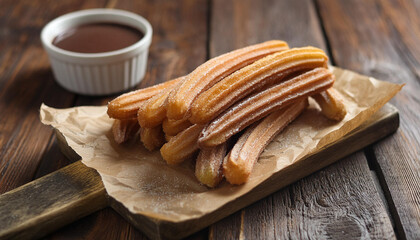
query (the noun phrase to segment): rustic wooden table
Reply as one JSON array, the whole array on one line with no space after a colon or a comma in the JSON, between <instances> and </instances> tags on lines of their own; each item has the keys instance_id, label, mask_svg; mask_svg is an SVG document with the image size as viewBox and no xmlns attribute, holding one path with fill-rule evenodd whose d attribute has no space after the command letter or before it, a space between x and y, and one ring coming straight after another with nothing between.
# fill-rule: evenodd
<instances>
[{"instance_id":1,"label":"rustic wooden table","mask_svg":"<svg viewBox=\"0 0 420 240\"><path fill-rule=\"evenodd\" d=\"M146 17L152 24L154 31L146 77L138 87L144 87L186 74L207 59L237 48L271 39L284 39L292 46L312 45L320 47L329 53L331 64L395 83L406 83L405 88L391 101L400 111L400 128L396 133L330 166L303 179L193 235L191 239L234 239L243 237L248 239L295 238L397 238L420 239L420 233L420 83L420 1L412 0L338 1L334 0L246 1L206 0L164 1L82 0L48 1L0 0L0 193L6 192L72 163L58 149L56 138L51 128L42 125L39 120L39 108L42 102L58 108L86 105L103 105L115 96L96 98L76 95L66 91L55 83L46 54L41 45L39 36L42 28L47 22L65 13L88 8L116 8L128 10ZM48 239L98 239L139 239L147 238L111 209L107 208L79 220L49 235Z\"/></svg>"}]
</instances>

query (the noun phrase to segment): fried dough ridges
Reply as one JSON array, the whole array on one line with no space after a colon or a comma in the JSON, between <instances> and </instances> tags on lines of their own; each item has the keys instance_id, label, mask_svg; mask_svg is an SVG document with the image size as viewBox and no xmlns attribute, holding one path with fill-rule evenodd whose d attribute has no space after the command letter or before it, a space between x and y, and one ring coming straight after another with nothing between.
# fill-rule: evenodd
<instances>
[{"instance_id":1,"label":"fried dough ridges","mask_svg":"<svg viewBox=\"0 0 420 240\"><path fill-rule=\"evenodd\" d=\"M182 80L182 78L178 78L173 80L169 81L156 85L147 88L141 89L124 94L114 99L108 103L108 109L107 114L108 112L109 117L117 119L131 119L137 117L137 112L139 108L144 102L146 100L157 94L168 87L175 86L178 82Z\"/></svg>"},{"instance_id":2,"label":"fried dough ridges","mask_svg":"<svg viewBox=\"0 0 420 240\"><path fill-rule=\"evenodd\" d=\"M229 138L254 122L266 116L270 113L295 102L306 98L317 93L324 91L332 86L335 80L334 76L328 69L322 68L317 68L286 81L266 89L238 102L207 125L200 136L199 140L199 144L202 148L215 146L224 142Z\"/></svg>"},{"instance_id":3,"label":"fried dough ridges","mask_svg":"<svg viewBox=\"0 0 420 240\"><path fill-rule=\"evenodd\" d=\"M223 164L223 173L227 181L232 184L242 184L247 181L257 160L265 148L279 132L280 132L291 122L299 116L308 105L307 98L280 110L272 113L261 121L255 124L245 131L226 158Z\"/></svg>"},{"instance_id":4,"label":"fried dough ridges","mask_svg":"<svg viewBox=\"0 0 420 240\"><path fill-rule=\"evenodd\" d=\"M193 124L187 119L176 120L165 118L162 124L163 130L166 134L170 136L174 136L179 133L191 126Z\"/></svg>"},{"instance_id":5,"label":"fried dough ridges","mask_svg":"<svg viewBox=\"0 0 420 240\"><path fill-rule=\"evenodd\" d=\"M198 137L202 130L204 126L195 124L186 129L175 136L170 138L169 142L165 143L160 150L162 156L165 161L169 164L178 164L182 162L187 158L193 155L198 149Z\"/></svg>"},{"instance_id":6,"label":"fried dough ridges","mask_svg":"<svg viewBox=\"0 0 420 240\"><path fill-rule=\"evenodd\" d=\"M327 67L328 58L322 50L312 47L304 47L302 48L295 48L276 53L263 58L233 73L214 85L209 89L198 96L192 104L190 122L199 124L203 124L209 122L222 112L239 100L257 89L280 81L289 75L304 70L308 70L320 67Z\"/></svg>"},{"instance_id":7,"label":"fried dough ridges","mask_svg":"<svg viewBox=\"0 0 420 240\"><path fill-rule=\"evenodd\" d=\"M200 66L188 75L168 82L122 95L108 104L108 115L116 120L113 125L112 129L116 143L127 141L140 129L140 139L148 150L160 149L161 157L169 164L179 164L189 157L198 155L195 164L195 175L200 182L210 187L216 187L224 177L232 184L243 184L248 180L254 165L269 142L291 122L301 114L308 104L308 97L313 97L320 107L323 115L330 119L340 121L346 116L346 110L340 95L332 87L335 79L327 66L328 58L322 50L312 47L288 49L287 43L280 41L271 41L244 48L213 58ZM237 141L235 135L245 129ZM230 143L234 144L232 151L227 151Z\"/></svg>"},{"instance_id":8,"label":"fried dough ridges","mask_svg":"<svg viewBox=\"0 0 420 240\"><path fill-rule=\"evenodd\" d=\"M180 119L185 118L194 99L204 91L225 77L251 63L270 54L288 49L287 43L283 41L274 40L236 50L211 59L197 68L187 76L183 83L174 91L170 95L168 99L167 112L167 117L170 119Z\"/></svg>"},{"instance_id":9,"label":"fried dough ridges","mask_svg":"<svg viewBox=\"0 0 420 240\"><path fill-rule=\"evenodd\" d=\"M165 138L164 134L160 125L159 126L152 128L141 128L140 131L140 139L143 144L145 148L151 151L155 150L161 147L165 142Z\"/></svg>"},{"instance_id":10,"label":"fried dough ridges","mask_svg":"<svg viewBox=\"0 0 420 240\"><path fill-rule=\"evenodd\" d=\"M152 128L157 126L161 124L166 117L166 109L167 99L170 93L177 85L171 85L164 89L163 89L158 93L144 102L144 103L140 105L137 115L138 120L141 127L145 127ZM179 83L184 77L179 78L175 80Z\"/></svg>"}]
</instances>

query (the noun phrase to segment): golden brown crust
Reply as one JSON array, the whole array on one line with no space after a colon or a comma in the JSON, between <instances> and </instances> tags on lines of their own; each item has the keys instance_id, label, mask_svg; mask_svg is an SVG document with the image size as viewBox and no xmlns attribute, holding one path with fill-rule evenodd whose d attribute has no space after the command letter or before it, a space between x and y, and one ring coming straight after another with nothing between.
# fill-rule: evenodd
<instances>
[{"instance_id":1,"label":"golden brown crust","mask_svg":"<svg viewBox=\"0 0 420 240\"><path fill-rule=\"evenodd\" d=\"M245 131L224 161L223 166L223 173L227 181L232 184L242 184L247 181L252 171L254 165L265 148L279 132L280 132L291 122L299 116L308 105L307 99L305 99L280 110L272 113L261 121L255 124Z\"/></svg>"},{"instance_id":2,"label":"golden brown crust","mask_svg":"<svg viewBox=\"0 0 420 240\"><path fill-rule=\"evenodd\" d=\"M112 126L112 131L115 142L119 143L120 144L127 141L135 136L138 131L140 127L137 121L137 119L133 119L121 120L115 119L115 120Z\"/></svg>"},{"instance_id":3,"label":"golden brown crust","mask_svg":"<svg viewBox=\"0 0 420 240\"><path fill-rule=\"evenodd\" d=\"M193 125L191 126L170 139L170 141L164 144L160 150L162 156L165 161L169 164L178 164L182 162L186 159L194 154L198 149L198 137L202 130L204 126L202 125Z\"/></svg>"},{"instance_id":4,"label":"golden brown crust","mask_svg":"<svg viewBox=\"0 0 420 240\"><path fill-rule=\"evenodd\" d=\"M192 125L192 123L190 123L188 119L175 120L165 118L162 124L163 130L167 135L169 135L174 136L186 129Z\"/></svg>"},{"instance_id":5,"label":"golden brown crust","mask_svg":"<svg viewBox=\"0 0 420 240\"><path fill-rule=\"evenodd\" d=\"M166 117L166 109L167 99L170 93L177 85L172 85L162 90L154 96L145 101L139 108L137 115L138 120L141 127L153 128L161 124ZM182 81L183 77L177 79L177 81Z\"/></svg>"},{"instance_id":6,"label":"golden brown crust","mask_svg":"<svg viewBox=\"0 0 420 240\"><path fill-rule=\"evenodd\" d=\"M199 140L199 144L201 148L216 146L222 143L240 131L254 122L266 116L272 112L278 110L295 102L306 98L314 94L324 91L332 86L335 79L333 75L328 69L322 68L317 68L308 72L286 81L268 88L264 90L238 102L207 125L200 136Z\"/></svg>"},{"instance_id":7,"label":"golden brown crust","mask_svg":"<svg viewBox=\"0 0 420 240\"><path fill-rule=\"evenodd\" d=\"M339 121L343 120L347 113L342 97L339 92L334 89L334 87L320 93L316 94L312 96L316 101L321 108L321 111L323 115L329 119L337 121Z\"/></svg>"},{"instance_id":8,"label":"golden brown crust","mask_svg":"<svg viewBox=\"0 0 420 240\"><path fill-rule=\"evenodd\" d=\"M216 187L220 182L223 178L222 169L222 164L227 152L227 144L226 142L222 144L208 149L201 149L197 158L196 163L195 171L195 175L199 181L209 187Z\"/></svg>"},{"instance_id":9,"label":"golden brown crust","mask_svg":"<svg viewBox=\"0 0 420 240\"><path fill-rule=\"evenodd\" d=\"M191 116L189 119L192 123L203 124L209 122L236 102L252 92L256 89L281 81L289 75L303 70L307 70L319 67L327 67L328 58L322 50L312 47L306 47L302 48L296 48L276 53L261 59L237 71L225 78L197 97L192 104L191 109Z\"/></svg>"},{"instance_id":10,"label":"golden brown crust","mask_svg":"<svg viewBox=\"0 0 420 240\"><path fill-rule=\"evenodd\" d=\"M162 84L124 94L108 103L108 115L115 119L112 129L116 143L121 143L133 137L140 127L140 138L146 148L151 151L160 148L161 157L169 164L178 164L200 151L196 160L195 174L198 180L209 187L217 186L225 175L230 184L242 184L247 181L255 163L268 143L306 108L308 97L312 96L318 103L326 117L336 120L342 120L347 113L340 96L332 87L335 78L327 68L328 57L321 49L310 47L288 49L287 43L280 41L269 41L233 51L207 61L188 75ZM227 156L227 139L247 128Z\"/></svg>"},{"instance_id":11,"label":"golden brown crust","mask_svg":"<svg viewBox=\"0 0 420 240\"><path fill-rule=\"evenodd\" d=\"M148 99L160 92L164 89L175 86L178 82L182 80L180 77L176 79L159 84L146 88L141 89L124 94L114 99L108 103L108 109L107 114L108 112L109 117L117 119L132 119L137 117L137 112L140 106Z\"/></svg>"},{"instance_id":12,"label":"golden brown crust","mask_svg":"<svg viewBox=\"0 0 420 240\"><path fill-rule=\"evenodd\" d=\"M193 101L197 96L222 79L239 69L257 60L270 54L288 49L288 46L286 42L276 40L274 41L270 41L236 50L211 59L197 68L187 76L184 82L174 91L170 95L168 99L167 116L170 119L181 119L187 117L188 113L187 113Z\"/></svg>"},{"instance_id":13,"label":"golden brown crust","mask_svg":"<svg viewBox=\"0 0 420 240\"><path fill-rule=\"evenodd\" d=\"M155 150L161 147L165 142L165 137L161 127L159 124L159 126L152 128L141 128L140 133L140 137L141 141L147 150L151 151Z\"/></svg>"}]
</instances>

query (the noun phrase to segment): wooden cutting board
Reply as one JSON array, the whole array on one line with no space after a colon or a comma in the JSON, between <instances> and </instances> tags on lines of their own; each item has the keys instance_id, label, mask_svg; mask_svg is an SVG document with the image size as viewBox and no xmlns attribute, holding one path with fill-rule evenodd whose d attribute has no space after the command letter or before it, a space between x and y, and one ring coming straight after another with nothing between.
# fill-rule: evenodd
<instances>
[{"instance_id":1,"label":"wooden cutting board","mask_svg":"<svg viewBox=\"0 0 420 240\"><path fill-rule=\"evenodd\" d=\"M399 125L399 117L397 109L390 104L386 104L364 124L341 139L325 147L318 152L303 159L278 172L247 194L215 211L200 218L182 222L174 222L164 221L132 213L121 204L107 195L99 175L95 170L87 167L79 161L0 196L0 239L31 239L41 237L67 224L108 206L113 208L132 224L152 239L171 238L181 238L189 235L237 211L310 174L323 168L344 157L373 143L396 131ZM80 158L66 143L62 135L57 134L61 150L69 158L78 160Z\"/></svg>"}]
</instances>

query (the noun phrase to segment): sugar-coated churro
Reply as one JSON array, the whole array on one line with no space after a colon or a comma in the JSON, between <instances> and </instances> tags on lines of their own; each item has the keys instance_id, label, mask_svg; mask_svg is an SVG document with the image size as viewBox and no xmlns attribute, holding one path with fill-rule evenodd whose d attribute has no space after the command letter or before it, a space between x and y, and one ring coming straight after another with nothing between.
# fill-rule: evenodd
<instances>
[{"instance_id":1,"label":"sugar-coated churro","mask_svg":"<svg viewBox=\"0 0 420 240\"><path fill-rule=\"evenodd\" d=\"M137 119L133 119L121 120L115 119L113 124L112 127L112 132L116 143L120 144L127 141L135 136L135 135L138 131L140 126L139 125L137 121Z\"/></svg>"},{"instance_id":2,"label":"sugar-coated churro","mask_svg":"<svg viewBox=\"0 0 420 240\"><path fill-rule=\"evenodd\" d=\"M224 142L232 136L251 124L272 112L280 109L299 100L306 98L314 94L324 91L332 86L335 79L332 73L327 68L317 68L298 76L270 87L238 102L225 112L221 114L206 126L199 138L199 144L201 148L216 146Z\"/></svg>"},{"instance_id":3,"label":"sugar-coated churro","mask_svg":"<svg viewBox=\"0 0 420 240\"><path fill-rule=\"evenodd\" d=\"M219 184L223 177L222 170L222 164L227 152L227 142L222 144L211 148L205 149L201 149L197 158L196 163L195 171L195 175L199 181L203 184L207 185L209 187L215 187Z\"/></svg>"},{"instance_id":4,"label":"sugar-coated churro","mask_svg":"<svg viewBox=\"0 0 420 240\"><path fill-rule=\"evenodd\" d=\"M273 112L261 121L253 125L248 129L245 132L240 138L237 143L225 159L223 165L223 173L227 181L232 184L242 184L247 181L258 158L265 148L279 132L283 130L286 126L301 114L308 104L306 99L290 105L278 111Z\"/></svg>"},{"instance_id":5,"label":"sugar-coated churro","mask_svg":"<svg viewBox=\"0 0 420 240\"><path fill-rule=\"evenodd\" d=\"M154 96L147 100L142 104L140 106L137 115L138 120L141 127L146 127L150 128L155 127L161 124L166 117L166 108L167 98L169 94L173 89L177 85L173 85L166 88L167 89L162 89L160 93L158 93ZM182 81L181 79L176 81Z\"/></svg>"},{"instance_id":6,"label":"sugar-coated churro","mask_svg":"<svg viewBox=\"0 0 420 240\"><path fill-rule=\"evenodd\" d=\"M314 95L312 96L321 108L323 115L329 119L337 121L341 121L345 116L347 113L343 100L339 92L334 89L335 88L330 88L330 89Z\"/></svg>"},{"instance_id":7,"label":"sugar-coated churro","mask_svg":"<svg viewBox=\"0 0 420 240\"><path fill-rule=\"evenodd\" d=\"M191 126L170 139L170 141L164 144L160 150L162 156L165 161L169 164L176 164L180 163L186 159L194 154L198 149L198 142L197 144L198 137L202 130L204 126L202 125L193 125Z\"/></svg>"},{"instance_id":8,"label":"sugar-coated churro","mask_svg":"<svg viewBox=\"0 0 420 240\"><path fill-rule=\"evenodd\" d=\"M165 118L162 124L163 130L167 135L168 135L174 136L186 129L192 125L192 123L190 123L188 119L185 119L177 120Z\"/></svg>"},{"instance_id":9,"label":"sugar-coated churro","mask_svg":"<svg viewBox=\"0 0 420 240\"><path fill-rule=\"evenodd\" d=\"M304 47L302 48L295 48L270 55L255 62L237 71L215 84L209 89L198 96L193 102L191 108L191 116L189 119L192 123L203 124L210 121L237 101L254 91L255 89L280 81L289 75L303 70L307 70L319 67L327 67L328 58L322 50L312 47Z\"/></svg>"},{"instance_id":10,"label":"sugar-coated churro","mask_svg":"<svg viewBox=\"0 0 420 240\"><path fill-rule=\"evenodd\" d=\"M108 109L107 114L108 112L109 117L117 119L129 119L137 117L137 112L139 108L144 102L146 100L150 98L160 92L164 89L175 86L178 82L182 80L182 78L178 78L173 80L152 86L147 88L141 89L124 94L114 99L108 103Z\"/></svg>"},{"instance_id":11,"label":"sugar-coated churro","mask_svg":"<svg viewBox=\"0 0 420 240\"><path fill-rule=\"evenodd\" d=\"M287 42L275 40L277 41L270 41L236 50L211 59L197 68L186 77L182 84L174 91L172 91L168 99L167 112L168 119L181 119L188 116L186 116L192 102L197 96L220 80L241 68L257 60L270 54L288 49Z\"/></svg>"},{"instance_id":12,"label":"sugar-coated churro","mask_svg":"<svg viewBox=\"0 0 420 240\"><path fill-rule=\"evenodd\" d=\"M152 128L141 128L140 131L140 137L141 141L147 150L152 151L161 147L165 142L165 137L161 127L159 124L159 126Z\"/></svg>"},{"instance_id":13,"label":"sugar-coated churro","mask_svg":"<svg viewBox=\"0 0 420 240\"><path fill-rule=\"evenodd\" d=\"M117 143L121 143L133 137L140 131L140 139L146 148L151 151L160 148L160 154L168 164L178 164L193 156L197 156L195 163L195 175L200 182L209 187L216 187L225 176L230 184L242 184L248 181L255 164L266 147L286 126L300 115L308 105L308 97L312 97L319 105L324 116L332 120L341 121L347 113L342 96L332 88L335 78L328 68L328 57L322 50L314 47L306 47L289 49L286 42L275 40L250 46L230 52L209 60L187 75L158 85L124 94L108 103L108 115L115 120L112 127L112 132Z\"/></svg>"}]
</instances>

